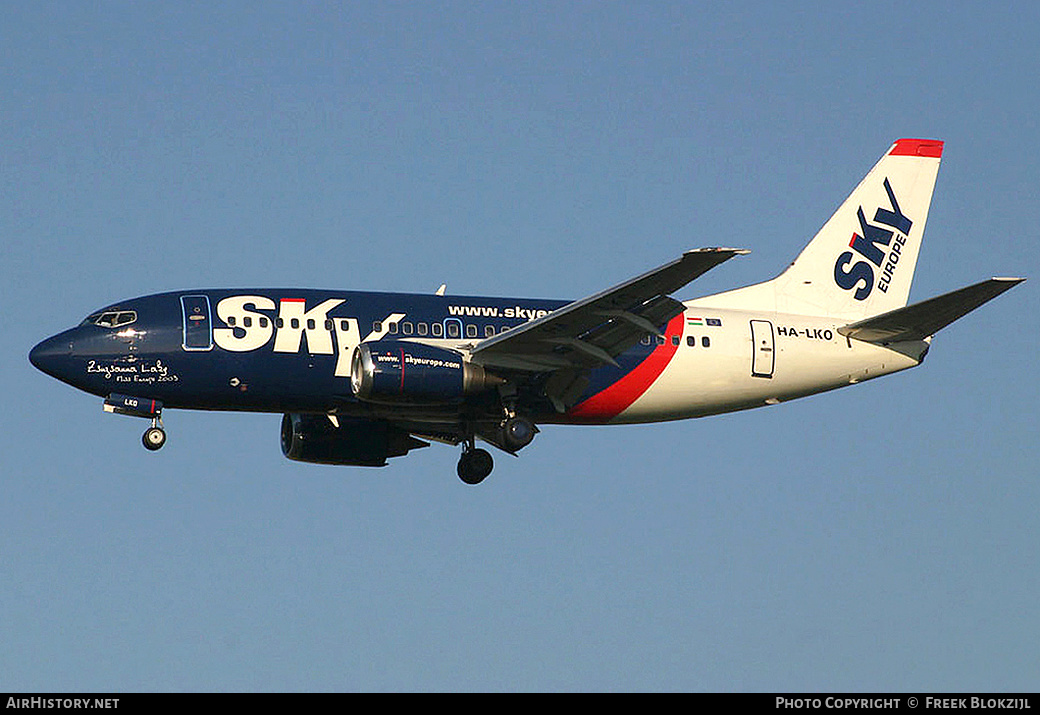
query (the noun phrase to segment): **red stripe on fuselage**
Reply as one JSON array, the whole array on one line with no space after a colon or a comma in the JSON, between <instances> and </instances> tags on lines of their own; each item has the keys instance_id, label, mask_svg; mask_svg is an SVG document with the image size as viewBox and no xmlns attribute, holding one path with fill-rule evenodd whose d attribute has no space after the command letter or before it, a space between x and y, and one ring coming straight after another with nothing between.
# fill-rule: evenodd
<instances>
[{"instance_id":1,"label":"red stripe on fuselage","mask_svg":"<svg viewBox=\"0 0 1040 715\"><path fill-rule=\"evenodd\" d=\"M656 347L644 360L631 371L605 389L583 401L567 412L567 416L578 422L600 422L610 420L625 410L647 391L668 365L678 349L672 342L672 336L683 334L683 313L671 320L665 331L665 343Z\"/></svg>"}]
</instances>

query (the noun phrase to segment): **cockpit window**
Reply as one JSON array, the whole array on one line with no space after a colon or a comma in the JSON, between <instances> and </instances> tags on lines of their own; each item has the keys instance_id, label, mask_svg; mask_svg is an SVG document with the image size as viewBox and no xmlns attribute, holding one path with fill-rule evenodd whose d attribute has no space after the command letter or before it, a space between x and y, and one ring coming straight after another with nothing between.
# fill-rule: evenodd
<instances>
[{"instance_id":1,"label":"cockpit window","mask_svg":"<svg viewBox=\"0 0 1040 715\"><path fill-rule=\"evenodd\" d=\"M113 328L123 326L137 321L137 315L136 311L104 311L104 312L93 314L87 317L82 324L85 325L92 324L101 327Z\"/></svg>"}]
</instances>

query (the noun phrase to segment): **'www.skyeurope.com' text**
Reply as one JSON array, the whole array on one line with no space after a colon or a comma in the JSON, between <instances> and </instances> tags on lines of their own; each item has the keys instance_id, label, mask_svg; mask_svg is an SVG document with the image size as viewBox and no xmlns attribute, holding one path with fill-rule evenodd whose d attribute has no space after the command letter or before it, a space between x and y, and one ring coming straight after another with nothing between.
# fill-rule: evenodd
<instances>
[{"instance_id":1,"label":"'www.skyeurope.com' text","mask_svg":"<svg viewBox=\"0 0 1040 715\"><path fill-rule=\"evenodd\" d=\"M532 320L548 315L551 311L542 309L532 309L515 306L501 308L496 306L470 306L448 305L447 309L450 316L457 317L474 317L505 318L512 319L517 318Z\"/></svg>"}]
</instances>

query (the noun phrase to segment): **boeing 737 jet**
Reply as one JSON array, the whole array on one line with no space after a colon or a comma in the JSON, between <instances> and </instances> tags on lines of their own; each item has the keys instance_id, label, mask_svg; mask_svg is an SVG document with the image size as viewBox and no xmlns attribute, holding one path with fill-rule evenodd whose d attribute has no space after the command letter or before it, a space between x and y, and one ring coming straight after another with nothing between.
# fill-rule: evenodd
<instances>
[{"instance_id":1,"label":"boeing 737 jet","mask_svg":"<svg viewBox=\"0 0 1040 715\"><path fill-rule=\"evenodd\" d=\"M303 289L214 289L175 291L123 301L91 313L77 326L45 340L30 351L31 364L51 376L104 399L104 410L151 420L142 442L157 451L166 441L161 415L168 408L281 413L281 451L292 460L337 465L378 466L434 441L462 447L457 473L466 484L478 484L492 472L493 458L476 440L514 454L532 442L541 425L641 423L699 417L770 405L850 385L921 364L937 331L1020 282L1022 278L994 278L909 306L907 302L943 148L941 140L897 140L794 261L776 279L682 303L671 295L710 269L747 250L703 247L609 289L575 301L456 296Z\"/></svg>"}]
</instances>

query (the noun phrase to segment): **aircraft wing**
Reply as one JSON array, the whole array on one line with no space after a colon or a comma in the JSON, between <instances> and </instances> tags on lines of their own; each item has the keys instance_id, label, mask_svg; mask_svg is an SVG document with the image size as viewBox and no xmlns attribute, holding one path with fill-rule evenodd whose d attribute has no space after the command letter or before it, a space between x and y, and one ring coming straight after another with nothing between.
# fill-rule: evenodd
<instances>
[{"instance_id":1,"label":"aircraft wing","mask_svg":"<svg viewBox=\"0 0 1040 715\"><path fill-rule=\"evenodd\" d=\"M922 340L1021 282L1024 278L993 278L940 296L846 325L838 329L839 333L862 341L880 344L886 344L905 341Z\"/></svg>"},{"instance_id":2,"label":"aircraft wing","mask_svg":"<svg viewBox=\"0 0 1040 715\"><path fill-rule=\"evenodd\" d=\"M515 370L538 372L572 369L585 369L615 363L615 357L637 343L646 333L660 335L660 327L683 311L683 305L669 295L715 266L748 250L728 248L703 248L686 252L679 258L618 285L562 307L549 314L482 341L473 348L470 359L483 365Z\"/></svg>"}]
</instances>

